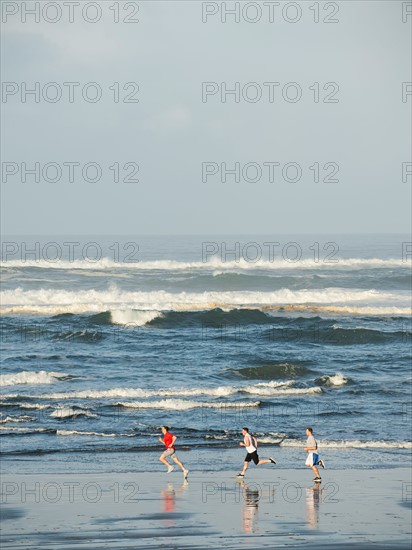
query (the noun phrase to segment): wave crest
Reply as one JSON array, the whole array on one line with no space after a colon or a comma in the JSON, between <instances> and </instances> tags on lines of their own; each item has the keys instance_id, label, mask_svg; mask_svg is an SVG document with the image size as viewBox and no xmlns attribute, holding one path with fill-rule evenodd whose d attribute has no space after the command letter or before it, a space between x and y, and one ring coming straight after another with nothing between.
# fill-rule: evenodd
<instances>
[{"instance_id":1,"label":"wave crest","mask_svg":"<svg viewBox=\"0 0 412 550\"><path fill-rule=\"evenodd\" d=\"M285 288L274 291L214 291L173 293L164 291L128 291L119 289L114 286L106 290L87 290L73 291L52 289L26 290L19 288L2 292L2 314L23 313L52 314L116 311L124 311L120 316L125 315L125 311L137 310L152 315L167 311L208 311L218 308L227 311L238 309L257 309L268 312L280 310L285 311L324 311L340 313L360 313L374 315L411 315L411 307L405 307L405 296L402 294L369 290L337 288L332 287L318 290L292 290Z\"/></svg>"},{"instance_id":2,"label":"wave crest","mask_svg":"<svg viewBox=\"0 0 412 550\"><path fill-rule=\"evenodd\" d=\"M317 440L318 444L319 450L330 448L330 449L337 448L354 448L398 449L412 449L412 442L408 441L364 441L356 440L324 441ZM281 442L281 446L290 447L305 447L305 440L286 439ZM273 442L271 438L264 438L259 441L266 443L271 443Z\"/></svg>"},{"instance_id":3,"label":"wave crest","mask_svg":"<svg viewBox=\"0 0 412 550\"><path fill-rule=\"evenodd\" d=\"M56 435L66 436L75 435L97 436L102 437L135 437L135 434L112 433L103 433L86 431L70 430L57 430Z\"/></svg>"},{"instance_id":4,"label":"wave crest","mask_svg":"<svg viewBox=\"0 0 412 550\"><path fill-rule=\"evenodd\" d=\"M33 371L23 371L16 374L6 374L0 375L0 386L4 386L26 384L51 384L56 382L62 379L66 379L70 376L67 374L54 372L40 371L37 372Z\"/></svg>"},{"instance_id":5,"label":"wave crest","mask_svg":"<svg viewBox=\"0 0 412 550\"><path fill-rule=\"evenodd\" d=\"M22 415L24 416L17 416L19 417L13 416L7 416L3 418L0 419L0 424L13 423L22 423L31 422L37 420L35 417L27 415Z\"/></svg>"},{"instance_id":6,"label":"wave crest","mask_svg":"<svg viewBox=\"0 0 412 550\"><path fill-rule=\"evenodd\" d=\"M327 386L342 386L348 384L348 379L341 373L337 373L334 375L327 375L323 376L316 380L316 382L322 385Z\"/></svg>"},{"instance_id":7,"label":"wave crest","mask_svg":"<svg viewBox=\"0 0 412 550\"><path fill-rule=\"evenodd\" d=\"M251 401L227 402L201 402L177 399L164 399L164 400L141 402L136 401L134 402L122 402L116 403L117 406L121 406L126 408L141 409L154 409L177 410L188 410L198 408L214 408L218 409L237 408L256 408L260 406L260 401L250 402Z\"/></svg>"},{"instance_id":8,"label":"wave crest","mask_svg":"<svg viewBox=\"0 0 412 550\"><path fill-rule=\"evenodd\" d=\"M94 414L87 410L82 409L78 409L67 407L60 407L50 414L50 417L62 419L63 418L75 418L79 416L85 416L91 418L98 418L98 415Z\"/></svg>"},{"instance_id":9,"label":"wave crest","mask_svg":"<svg viewBox=\"0 0 412 550\"><path fill-rule=\"evenodd\" d=\"M224 261L214 258L206 262L189 262L170 260L161 260L130 262L118 262L106 257L95 262L84 260L77 260L69 261L61 260L54 262L43 260L9 260L0 262L0 267L6 269L22 269L29 268L97 271L109 269L122 270L134 270L193 271L210 269L223 271L242 270L271 270L286 269L290 270L297 269L334 269L383 268L410 267L410 259L404 260L395 258L389 259L369 258L354 258L340 259L336 262L321 262L310 259L293 262L282 259L266 260L261 260L254 262L247 261L243 258L238 261Z\"/></svg>"},{"instance_id":10,"label":"wave crest","mask_svg":"<svg viewBox=\"0 0 412 550\"><path fill-rule=\"evenodd\" d=\"M179 388L157 389L131 388L117 388L102 390L85 390L74 392L63 392L38 395L31 395L30 397L34 398L64 400L83 399L95 399L134 398L173 397L196 397L207 396L219 398L220 397L229 397L240 394L258 395L265 396L274 396L321 393L322 389L319 386L299 388L291 387L294 381L269 381L246 386L221 386L205 388ZM7 394L2 396L4 398L16 398L21 397L17 394Z\"/></svg>"}]
</instances>

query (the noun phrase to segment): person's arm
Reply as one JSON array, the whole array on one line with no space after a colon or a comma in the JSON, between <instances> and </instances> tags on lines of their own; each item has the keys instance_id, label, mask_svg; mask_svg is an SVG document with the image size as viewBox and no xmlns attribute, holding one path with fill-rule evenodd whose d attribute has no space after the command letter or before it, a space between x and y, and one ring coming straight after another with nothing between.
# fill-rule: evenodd
<instances>
[{"instance_id":1,"label":"person's arm","mask_svg":"<svg viewBox=\"0 0 412 550\"><path fill-rule=\"evenodd\" d=\"M175 435L173 435L172 440L170 447L173 447L177 438Z\"/></svg>"},{"instance_id":2,"label":"person's arm","mask_svg":"<svg viewBox=\"0 0 412 550\"><path fill-rule=\"evenodd\" d=\"M160 443L164 444L164 440L160 437L158 439Z\"/></svg>"},{"instance_id":3,"label":"person's arm","mask_svg":"<svg viewBox=\"0 0 412 550\"><path fill-rule=\"evenodd\" d=\"M250 444L246 442L246 438L249 438L250 440L249 435L247 435L244 437L244 441L240 443L240 446L245 446L245 447L249 445Z\"/></svg>"},{"instance_id":4,"label":"person's arm","mask_svg":"<svg viewBox=\"0 0 412 550\"><path fill-rule=\"evenodd\" d=\"M258 445L256 437L253 436L254 444L254 445L257 450L258 446Z\"/></svg>"}]
</instances>

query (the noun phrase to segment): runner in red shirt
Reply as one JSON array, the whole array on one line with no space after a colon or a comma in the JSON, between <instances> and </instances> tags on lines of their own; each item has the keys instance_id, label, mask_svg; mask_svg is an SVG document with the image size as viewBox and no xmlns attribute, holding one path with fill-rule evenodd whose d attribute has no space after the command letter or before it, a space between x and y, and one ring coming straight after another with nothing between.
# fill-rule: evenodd
<instances>
[{"instance_id":1,"label":"runner in red shirt","mask_svg":"<svg viewBox=\"0 0 412 550\"><path fill-rule=\"evenodd\" d=\"M168 462L167 457L171 457L176 464L180 467L183 473L186 480L189 472L183 465L177 457L175 453L175 449L174 444L177 438L173 434L169 432L169 427L165 426L161 426L161 430L163 434L163 439L159 437L159 441L165 445L166 449L160 456L159 460L168 467L167 473L171 473L175 467Z\"/></svg>"}]
</instances>

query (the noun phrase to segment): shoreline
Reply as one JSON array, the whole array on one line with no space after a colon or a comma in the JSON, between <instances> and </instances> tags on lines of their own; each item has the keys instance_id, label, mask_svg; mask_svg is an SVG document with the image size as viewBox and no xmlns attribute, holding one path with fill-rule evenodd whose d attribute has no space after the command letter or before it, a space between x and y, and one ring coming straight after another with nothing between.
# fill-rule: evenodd
<instances>
[{"instance_id":1,"label":"shoreline","mask_svg":"<svg viewBox=\"0 0 412 550\"><path fill-rule=\"evenodd\" d=\"M160 444L156 450L136 447L121 451L115 448L97 452L92 447L83 451L64 449L54 452L43 452L0 454L1 462L1 470L5 475L10 474L28 475L44 471L58 475L62 475L75 471L80 474L95 473L109 473L114 474L137 473L161 474L163 470L159 457L163 449ZM411 468L412 460L411 449L359 448L320 448L320 455L326 462L328 478L336 470L349 471L353 469L365 471L388 470ZM176 451L183 463L187 465L192 472L209 472L218 475L232 471L234 476L243 463L244 451L234 443L230 448L217 446L188 448L184 445L177 446ZM301 447L286 447L261 444L259 448L259 454L262 459L271 456L277 461L276 469L294 471L293 476L298 472L306 471L304 464L306 456Z\"/></svg>"},{"instance_id":2,"label":"shoreline","mask_svg":"<svg viewBox=\"0 0 412 550\"><path fill-rule=\"evenodd\" d=\"M2 548L11 549L23 546L38 549L48 546L64 550L76 547L143 548L157 548L163 544L176 548L269 548L289 546L355 547L409 548L411 540L412 476L410 468L363 470L323 470L323 484L314 485L312 470L284 470L263 466L257 469L251 466L242 482L234 478L237 472L189 472L188 484L184 482L181 472L175 471L169 475L164 472L128 473L2 475Z\"/></svg>"}]
</instances>

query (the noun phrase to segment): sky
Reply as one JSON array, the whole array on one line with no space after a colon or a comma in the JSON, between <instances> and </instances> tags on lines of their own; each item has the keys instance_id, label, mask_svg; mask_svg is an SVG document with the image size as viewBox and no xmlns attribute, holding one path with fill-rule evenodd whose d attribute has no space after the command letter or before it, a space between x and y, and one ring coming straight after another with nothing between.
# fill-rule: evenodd
<instances>
[{"instance_id":1,"label":"sky","mask_svg":"<svg viewBox=\"0 0 412 550\"><path fill-rule=\"evenodd\" d=\"M389 1L293 2L212 2L191 1L81 2L58 12L54 2L39 2L37 17L23 10L35 7L35 2L2 2L2 234L66 235L71 234L177 234L406 233L410 230L411 160L411 36L412 8L408 2ZM224 11L238 9L236 16Z\"/></svg>"}]
</instances>

